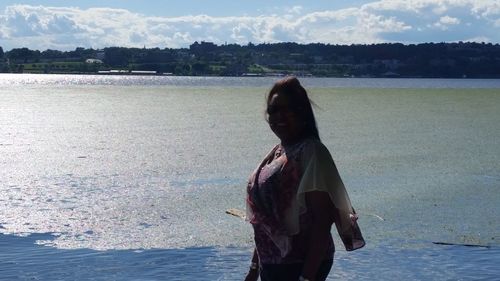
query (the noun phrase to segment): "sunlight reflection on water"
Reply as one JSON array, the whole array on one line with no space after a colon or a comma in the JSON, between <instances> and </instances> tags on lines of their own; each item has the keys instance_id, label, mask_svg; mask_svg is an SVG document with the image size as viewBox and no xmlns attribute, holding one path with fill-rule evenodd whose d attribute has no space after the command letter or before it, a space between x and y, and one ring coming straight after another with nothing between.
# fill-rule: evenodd
<instances>
[{"instance_id":1,"label":"sunlight reflection on water","mask_svg":"<svg viewBox=\"0 0 500 281\"><path fill-rule=\"evenodd\" d=\"M0 233L17 235L0 235L4 242L0 261L16 260L7 266L11 275L25 271L22 281L35 276L30 267L38 261L47 262L46 277L72 274L56 268L64 262L58 255L63 253L82 269L82 275L99 260L111 259L102 266L96 280L125 276L120 271L132 273L134 266L129 270L119 264L152 263L152 275L143 271L136 274L158 280L169 268L175 272L187 271L197 280L236 280L247 268L248 248L252 243L251 229L247 223L226 215L224 209L244 207L244 189L248 175L260 159L276 141L267 128L263 114L264 92L275 78L220 78L0 75L0 124L2 131L0 135ZM498 261L500 184L499 116L500 97L496 90L486 89L339 89L328 85L365 81L361 88L379 82L381 87L388 81L304 79L304 83L314 84L310 91L312 99L321 106L316 112L323 142L330 148L361 218L360 223L368 242L368 248L353 254L338 251L336 278L349 280L404 279L425 280L458 279L462 276L491 276L498 271L491 264ZM427 246L433 242L471 243L495 246L487 250L448 246ZM199 262L193 255L221 267L197 271L190 268ZM397 79L392 88L411 85L414 81ZM178 258L186 262L177 266L166 261ZM213 279L197 279L200 271ZM33 246L34 241L54 247ZM425 246L410 246L418 241ZM470 87L477 85L475 81L468 81ZM384 217L382 222L373 215Z\"/></svg>"},{"instance_id":2,"label":"sunlight reflection on water","mask_svg":"<svg viewBox=\"0 0 500 281\"><path fill-rule=\"evenodd\" d=\"M150 76L118 75L88 75L40 74L0 74L0 85L35 86L96 85L107 86L156 86L161 85L176 86L199 87L213 86L218 87L263 87L268 88L280 77L207 77L185 76L166 76L156 75ZM452 79L400 78L396 79L386 78L322 78L300 77L302 83L307 87L346 88L463 88L500 88L500 79Z\"/></svg>"}]
</instances>

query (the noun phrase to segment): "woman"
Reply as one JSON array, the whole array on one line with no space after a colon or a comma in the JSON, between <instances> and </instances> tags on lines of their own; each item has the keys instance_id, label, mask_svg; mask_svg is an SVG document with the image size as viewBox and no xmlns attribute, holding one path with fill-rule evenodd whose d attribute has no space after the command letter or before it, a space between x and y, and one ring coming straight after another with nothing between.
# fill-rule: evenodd
<instances>
[{"instance_id":1,"label":"woman","mask_svg":"<svg viewBox=\"0 0 500 281\"><path fill-rule=\"evenodd\" d=\"M330 230L334 222L347 250L354 250L364 246L364 242L356 222L357 218L330 153L320 140L311 104L305 89L301 85L297 78L289 77L277 82L270 91L267 98L267 119L271 129L281 141L274 147L250 177L247 189L247 217L254 229L255 248L250 269L245 280L254 281L260 276L262 281L326 280L333 263L334 246Z\"/></svg>"}]
</instances>

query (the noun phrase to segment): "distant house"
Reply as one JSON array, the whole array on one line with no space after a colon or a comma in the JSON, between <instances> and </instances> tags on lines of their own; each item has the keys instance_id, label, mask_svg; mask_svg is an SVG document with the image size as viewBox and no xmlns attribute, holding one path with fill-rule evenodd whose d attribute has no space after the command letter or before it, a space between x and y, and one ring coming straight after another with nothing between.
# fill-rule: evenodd
<instances>
[{"instance_id":1,"label":"distant house","mask_svg":"<svg viewBox=\"0 0 500 281\"><path fill-rule=\"evenodd\" d=\"M323 56L313 56L314 63L318 64L319 63L323 63L323 58L324 60Z\"/></svg>"},{"instance_id":2,"label":"distant house","mask_svg":"<svg viewBox=\"0 0 500 281\"><path fill-rule=\"evenodd\" d=\"M400 61L396 59L386 59L384 60L374 60L374 62L380 64L384 65L387 69L394 70L398 69L400 65Z\"/></svg>"},{"instance_id":3,"label":"distant house","mask_svg":"<svg viewBox=\"0 0 500 281\"><path fill-rule=\"evenodd\" d=\"M104 60L105 56L105 52L100 50L100 52L99 50L96 54L96 58L100 60Z\"/></svg>"},{"instance_id":4,"label":"distant house","mask_svg":"<svg viewBox=\"0 0 500 281\"><path fill-rule=\"evenodd\" d=\"M134 70L130 71L130 74L139 75L153 75L157 74L157 71L140 70Z\"/></svg>"},{"instance_id":5,"label":"distant house","mask_svg":"<svg viewBox=\"0 0 500 281\"><path fill-rule=\"evenodd\" d=\"M400 74L395 72L389 71L384 73L383 72L382 76L388 78L399 78L400 76Z\"/></svg>"},{"instance_id":6,"label":"distant house","mask_svg":"<svg viewBox=\"0 0 500 281\"><path fill-rule=\"evenodd\" d=\"M176 54L177 58L181 58L182 59L191 57L190 56L190 55L188 51L180 50L181 51L177 51Z\"/></svg>"},{"instance_id":7,"label":"distant house","mask_svg":"<svg viewBox=\"0 0 500 281\"><path fill-rule=\"evenodd\" d=\"M235 55L231 53L227 52L222 52L219 54L219 58L220 57L224 59L234 59L235 57Z\"/></svg>"},{"instance_id":8,"label":"distant house","mask_svg":"<svg viewBox=\"0 0 500 281\"><path fill-rule=\"evenodd\" d=\"M95 64L93 63L98 64L102 64L103 62L102 60L98 59L86 59L86 61L85 62L89 64Z\"/></svg>"}]
</instances>

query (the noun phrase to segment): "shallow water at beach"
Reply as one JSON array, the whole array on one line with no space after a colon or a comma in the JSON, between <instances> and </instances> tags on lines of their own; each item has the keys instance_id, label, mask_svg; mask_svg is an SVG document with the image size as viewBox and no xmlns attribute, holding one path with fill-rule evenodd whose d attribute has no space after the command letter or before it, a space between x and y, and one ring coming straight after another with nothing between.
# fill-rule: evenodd
<instances>
[{"instance_id":1,"label":"shallow water at beach","mask_svg":"<svg viewBox=\"0 0 500 281\"><path fill-rule=\"evenodd\" d=\"M37 245L37 239L54 239L51 234L34 234L27 237L9 236L0 235L0 247L10 250L0 254L2 270L1 280L166 280L197 280L201 281L226 280L241 280L248 269L249 248L233 247L197 247L181 249L108 250L100 251L85 248L65 249ZM387 241L376 246L368 246L364 250L351 253L339 250L335 255L335 261L328 280L498 280L498 263L500 256L500 247L433 246L426 243L409 244L404 248L399 247L400 241Z\"/></svg>"},{"instance_id":2,"label":"shallow water at beach","mask_svg":"<svg viewBox=\"0 0 500 281\"><path fill-rule=\"evenodd\" d=\"M227 208L244 208L244 189L247 177L259 160L277 142L264 121L264 95L272 82L271 78L199 78L163 77L149 78L33 75L29 76L0 76L0 222L0 271L6 280L237 280L247 269L252 239L251 229L247 223L223 213ZM414 80L396 79L392 88L389 81L357 80L358 88L342 80L303 79L315 103L319 129L323 141L331 151L357 210L368 247L350 254L339 248L331 278L337 280L493 280L500 272L496 266L500 261L500 150L497 144L500 137L500 97L498 80L487 80L491 88L479 89L477 80L423 80L427 88L416 87ZM477 247L441 245L432 242L481 245ZM344 82L348 87L335 87Z\"/></svg>"}]
</instances>

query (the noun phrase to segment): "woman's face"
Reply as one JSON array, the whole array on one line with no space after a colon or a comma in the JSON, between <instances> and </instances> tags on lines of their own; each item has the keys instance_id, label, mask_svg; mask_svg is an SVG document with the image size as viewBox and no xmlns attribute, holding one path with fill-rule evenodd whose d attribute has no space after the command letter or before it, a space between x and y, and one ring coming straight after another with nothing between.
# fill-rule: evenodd
<instances>
[{"instance_id":1,"label":"woman's face","mask_svg":"<svg viewBox=\"0 0 500 281\"><path fill-rule=\"evenodd\" d=\"M299 140L302 135L304 128L305 123L301 121L299 116L291 109L290 105L289 100L286 95L278 93L272 94L267 110L269 124L271 129L281 141L284 144L291 144Z\"/></svg>"}]
</instances>

